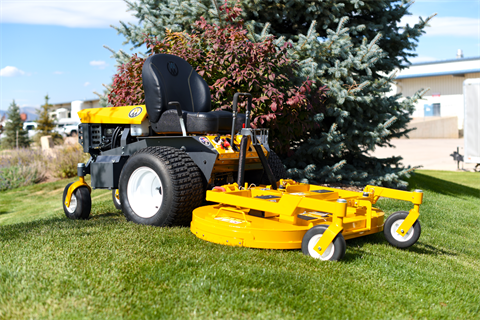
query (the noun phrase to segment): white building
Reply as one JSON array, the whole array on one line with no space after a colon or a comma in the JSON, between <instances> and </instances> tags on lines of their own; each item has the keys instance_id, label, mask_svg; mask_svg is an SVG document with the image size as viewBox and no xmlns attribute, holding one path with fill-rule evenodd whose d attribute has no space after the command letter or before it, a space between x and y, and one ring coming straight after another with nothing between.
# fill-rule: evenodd
<instances>
[{"instance_id":1,"label":"white building","mask_svg":"<svg viewBox=\"0 0 480 320\"><path fill-rule=\"evenodd\" d=\"M412 64L410 67L399 72L395 80L395 84L392 89L393 93L400 93L406 97L412 97L420 88L431 88L416 104L416 109L413 115L414 119L412 126L418 127L418 123L434 119L441 120L448 117L456 117L458 128L461 132L464 127L464 110L463 83L466 79L475 78L480 78L480 57L472 58L464 58L460 49L456 59Z\"/></svg>"},{"instance_id":2,"label":"white building","mask_svg":"<svg viewBox=\"0 0 480 320\"><path fill-rule=\"evenodd\" d=\"M77 119L79 121L78 117L77 112L83 109L96 108L100 108L99 99L95 99L93 100L77 100L70 102L52 104L52 112L48 113L50 117L57 120L64 119L70 119L68 118Z\"/></svg>"}]
</instances>

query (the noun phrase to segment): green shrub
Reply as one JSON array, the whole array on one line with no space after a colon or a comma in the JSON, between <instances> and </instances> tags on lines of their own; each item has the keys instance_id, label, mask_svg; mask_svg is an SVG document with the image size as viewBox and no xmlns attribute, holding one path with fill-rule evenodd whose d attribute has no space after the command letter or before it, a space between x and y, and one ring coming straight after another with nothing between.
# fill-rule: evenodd
<instances>
[{"instance_id":1,"label":"green shrub","mask_svg":"<svg viewBox=\"0 0 480 320\"><path fill-rule=\"evenodd\" d=\"M17 165L5 167L0 167L0 191L3 191L33 184L43 180L43 175L41 167L38 162L31 165L25 166Z\"/></svg>"},{"instance_id":2,"label":"green shrub","mask_svg":"<svg viewBox=\"0 0 480 320\"><path fill-rule=\"evenodd\" d=\"M49 171L53 177L60 178L66 178L73 177L77 175L77 164L81 162L85 162L87 155L83 153L83 151L78 144L74 146L67 146L63 148L57 150L55 154L56 159L50 163L49 167Z\"/></svg>"},{"instance_id":3,"label":"green shrub","mask_svg":"<svg viewBox=\"0 0 480 320\"><path fill-rule=\"evenodd\" d=\"M37 183L44 181L48 178L60 179L76 176L77 172L77 163L88 161L88 155L83 152L79 145L52 149L47 152L37 149L25 148L14 150L3 151L0 161L0 191L2 191Z\"/></svg>"}]
</instances>

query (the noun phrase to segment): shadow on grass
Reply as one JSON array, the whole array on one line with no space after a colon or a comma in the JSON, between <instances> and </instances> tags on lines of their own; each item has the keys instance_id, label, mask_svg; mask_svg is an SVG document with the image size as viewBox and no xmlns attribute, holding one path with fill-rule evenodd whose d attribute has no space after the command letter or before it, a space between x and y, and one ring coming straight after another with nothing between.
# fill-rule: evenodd
<instances>
[{"instance_id":1,"label":"shadow on grass","mask_svg":"<svg viewBox=\"0 0 480 320\"><path fill-rule=\"evenodd\" d=\"M366 255L371 255L372 253L365 250L362 248L367 244L385 244L390 246L384 236L382 232L363 237L352 239L347 241L347 251L345 257L342 261L349 262L360 258ZM397 249L402 250L413 252L422 255L441 256L439 255L457 256L457 254L441 249L432 246L421 241L417 241L414 245L408 248L404 249Z\"/></svg>"},{"instance_id":2,"label":"shadow on grass","mask_svg":"<svg viewBox=\"0 0 480 320\"><path fill-rule=\"evenodd\" d=\"M406 250L408 250L414 252L418 254L430 255L434 255L438 256L440 255L457 256L457 254L441 249L432 246L424 243L420 241L419 240L416 244Z\"/></svg>"},{"instance_id":3,"label":"shadow on grass","mask_svg":"<svg viewBox=\"0 0 480 320\"><path fill-rule=\"evenodd\" d=\"M414 189L430 190L444 195L461 196L470 196L480 198L480 190L448 181L440 179L419 173L415 173L415 175L408 180L409 184L409 188Z\"/></svg>"},{"instance_id":4,"label":"shadow on grass","mask_svg":"<svg viewBox=\"0 0 480 320\"><path fill-rule=\"evenodd\" d=\"M0 210L0 215L7 214L11 212L4 210Z\"/></svg>"},{"instance_id":5,"label":"shadow on grass","mask_svg":"<svg viewBox=\"0 0 480 320\"><path fill-rule=\"evenodd\" d=\"M87 228L98 225L106 225L118 224L125 221L121 213L108 212L103 214L91 216L89 220L72 220L65 217L60 217L45 219L41 219L33 221L19 223L0 226L0 242L4 241L8 241L34 234L40 231L40 235L50 231L53 232L64 229L71 229L80 230L84 228ZM120 219L115 219L111 217L117 217Z\"/></svg>"},{"instance_id":6,"label":"shadow on grass","mask_svg":"<svg viewBox=\"0 0 480 320\"><path fill-rule=\"evenodd\" d=\"M107 213L97 214L92 216L91 215L89 220L98 220L103 218L114 217L122 217L124 216L123 213L119 212L105 212Z\"/></svg>"}]
</instances>

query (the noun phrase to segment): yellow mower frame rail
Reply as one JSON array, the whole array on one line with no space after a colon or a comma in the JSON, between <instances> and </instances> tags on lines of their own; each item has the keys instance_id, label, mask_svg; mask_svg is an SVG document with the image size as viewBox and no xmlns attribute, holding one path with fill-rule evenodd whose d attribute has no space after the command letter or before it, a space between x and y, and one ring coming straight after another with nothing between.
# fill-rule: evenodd
<instances>
[{"instance_id":1,"label":"yellow mower frame rail","mask_svg":"<svg viewBox=\"0 0 480 320\"><path fill-rule=\"evenodd\" d=\"M422 202L423 194L420 190L409 192L367 185L362 192L357 192L300 183L290 180L279 180L277 190L273 190L268 186L250 187L246 184L241 189L236 183L214 188L215 190L207 191L206 200L219 203L215 205L201 207L194 210L191 226L192 233L204 240L225 245L275 249L299 249L302 245L302 238L308 230L317 225L329 225L313 249L321 256L340 232L346 240L383 231L384 219L384 212L372 206L382 197L412 202L413 207L396 232L404 237L419 217L419 207Z\"/></svg>"}]
</instances>

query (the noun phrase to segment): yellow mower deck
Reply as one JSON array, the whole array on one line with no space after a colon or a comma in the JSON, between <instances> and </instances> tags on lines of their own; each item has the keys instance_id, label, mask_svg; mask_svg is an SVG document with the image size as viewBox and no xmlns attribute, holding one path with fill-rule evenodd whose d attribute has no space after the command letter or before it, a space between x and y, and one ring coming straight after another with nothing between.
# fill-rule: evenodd
<instances>
[{"instance_id":1,"label":"yellow mower deck","mask_svg":"<svg viewBox=\"0 0 480 320\"><path fill-rule=\"evenodd\" d=\"M191 227L192 233L203 240L226 245L274 249L299 249L302 245L302 238L308 230L317 225L328 225L328 228L315 247L318 254L323 254L328 246L340 232L346 240L383 231L384 212L372 206L380 196L413 202L414 207L397 232L404 235L412 226L418 218L418 208L422 201L423 193L394 190L380 187L367 186L362 193L299 183L292 180L280 180L277 190L273 190L267 186L239 188L237 184L226 185L207 192L207 201L217 202L217 205L206 206L194 209Z\"/></svg>"}]
</instances>

